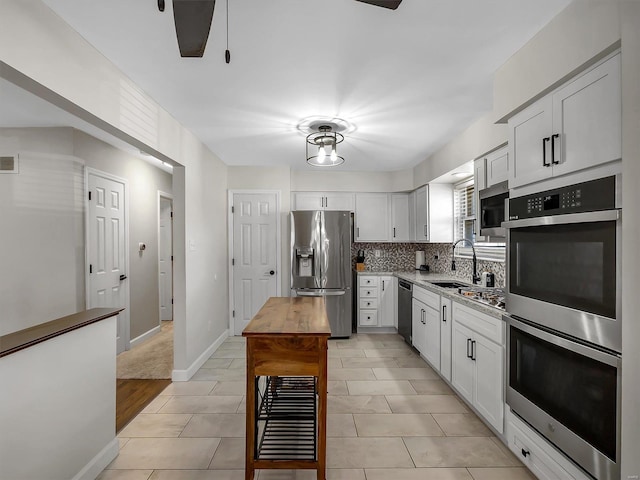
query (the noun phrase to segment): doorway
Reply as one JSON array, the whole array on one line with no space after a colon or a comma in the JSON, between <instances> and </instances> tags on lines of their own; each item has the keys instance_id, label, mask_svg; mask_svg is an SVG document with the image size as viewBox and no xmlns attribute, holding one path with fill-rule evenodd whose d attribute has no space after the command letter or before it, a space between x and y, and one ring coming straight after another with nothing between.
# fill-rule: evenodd
<instances>
[{"instance_id":1,"label":"doorway","mask_svg":"<svg viewBox=\"0 0 640 480\"><path fill-rule=\"evenodd\" d=\"M158 238L159 296L160 304L160 321L173 321L173 249L172 245L173 227L173 196L159 191Z\"/></svg>"}]
</instances>

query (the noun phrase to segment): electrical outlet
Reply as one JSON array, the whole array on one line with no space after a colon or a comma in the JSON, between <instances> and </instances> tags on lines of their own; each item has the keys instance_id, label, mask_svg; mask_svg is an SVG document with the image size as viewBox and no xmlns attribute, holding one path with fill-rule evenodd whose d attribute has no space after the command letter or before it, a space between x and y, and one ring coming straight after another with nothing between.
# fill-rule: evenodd
<instances>
[{"instance_id":1,"label":"electrical outlet","mask_svg":"<svg viewBox=\"0 0 640 480\"><path fill-rule=\"evenodd\" d=\"M377 249L376 249L374 253L374 254L376 258L380 258L381 256L381 250Z\"/></svg>"}]
</instances>

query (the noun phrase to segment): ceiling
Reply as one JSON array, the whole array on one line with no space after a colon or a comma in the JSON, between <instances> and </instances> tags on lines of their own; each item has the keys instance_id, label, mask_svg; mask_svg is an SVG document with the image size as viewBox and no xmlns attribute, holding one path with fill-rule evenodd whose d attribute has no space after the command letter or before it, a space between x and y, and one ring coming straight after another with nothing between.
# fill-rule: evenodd
<instances>
[{"instance_id":1,"label":"ceiling","mask_svg":"<svg viewBox=\"0 0 640 480\"><path fill-rule=\"evenodd\" d=\"M339 151L346 163L335 169L355 171L391 171L414 167L492 108L492 73L570 2L565 0L406 0L394 11L350 0L229 0L229 44L231 64L224 63L226 2L217 0L211 32L203 59L179 57L170 0L164 13L159 13L156 0L42 0L229 165L288 166L298 169L314 169L305 163L305 136L296 126L312 117L341 118L353 125Z\"/></svg>"}]
</instances>

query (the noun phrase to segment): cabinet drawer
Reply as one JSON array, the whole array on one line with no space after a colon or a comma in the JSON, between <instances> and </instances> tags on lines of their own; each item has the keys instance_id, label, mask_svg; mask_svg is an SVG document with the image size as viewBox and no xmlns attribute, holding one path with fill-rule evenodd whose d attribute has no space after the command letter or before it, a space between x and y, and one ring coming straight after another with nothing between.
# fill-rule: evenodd
<instances>
[{"instance_id":1,"label":"cabinet drawer","mask_svg":"<svg viewBox=\"0 0 640 480\"><path fill-rule=\"evenodd\" d=\"M378 308L378 299L376 298L361 298L359 301L359 308L362 309L374 309L374 310Z\"/></svg>"},{"instance_id":2,"label":"cabinet drawer","mask_svg":"<svg viewBox=\"0 0 640 480\"><path fill-rule=\"evenodd\" d=\"M360 287L369 287L378 286L379 282L379 277L375 276L361 276L360 279Z\"/></svg>"},{"instance_id":3,"label":"cabinet drawer","mask_svg":"<svg viewBox=\"0 0 640 480\"><path fill-rule=\"evenodd\" d=\"M359 324L362 326L378 326L377 310L360 310L359 315Z\"/></svg>"},{"instance_id":4,"label":"cabinet drawer","mask_svg":"<svg viewBox=\"0 0 640 480\"><path fill-rule=\"evenodd\" d=\"M514 422L512 417L509 426L509 437L508 439L509 447L520 461L532 471L538 478L546 480L564 480L576 478L566 470L540 447L536 441Z\"/></svg>"},{"instance_id":5,"label":"cabinet drawer","mask_svg":"<svg viewBox=\"0 0 640 480\"><path fill-rule=\"evenodd\" d=\"M496 318L455 302L453 302L453 317L455 322L462 324L501 346L505 346L505 323L500 319Z\"/></svg>"},{"instance_id":6,"label":"cabinet drawer","mask_svg":"<svg viewBox=\"0 0 640 480\"><path fill-rule=\"evenodd\" d=\"M438 311L439 311L440 307L440 295L422 288L418 287L414 285L413 292L413 298L417 299L426 305Z\"/></svg>"},{"instance_id":7,"label":"cabinet drawer","mask_svg":"<svg viewBox=\"0 0 640 480\"><path fill-rule=\"evenodd\" d=\"M359 291L359 296L361 299L364 298L377 298L378 296L378 291L377 287L370 288L362 287L361 287Z\"/></svg>"}]
</instances>

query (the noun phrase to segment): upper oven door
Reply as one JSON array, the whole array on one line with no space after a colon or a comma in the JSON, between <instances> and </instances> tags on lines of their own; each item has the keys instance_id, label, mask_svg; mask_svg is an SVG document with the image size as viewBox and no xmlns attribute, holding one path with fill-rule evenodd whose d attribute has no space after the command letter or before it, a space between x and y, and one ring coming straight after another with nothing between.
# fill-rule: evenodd
<instances>
[{"instance_id":1,"label":"upper oven door","mask_svg":"<svg viewBox=\"0 0 640 480\"><path fill-rule=\"evenodd\" d=\"M502 225L506 218L505 215L506 205L509 195L507 182L502 182L479 192L480 210L480 235L494 237L504 237L506 232Z\"/></svg>"},{"instance_id":2,"label":"upper oven door","mask_svg":"<svg viewBox=\"0 0 640 480\"><path fill-rule=\"evenodd\" d=\"M620 278L621 210L604 211L543 217L506 222L508 247L507 256L507 308L510 313L620 353L621 349L620 310Z\"/></svg>"}]
</instances>

